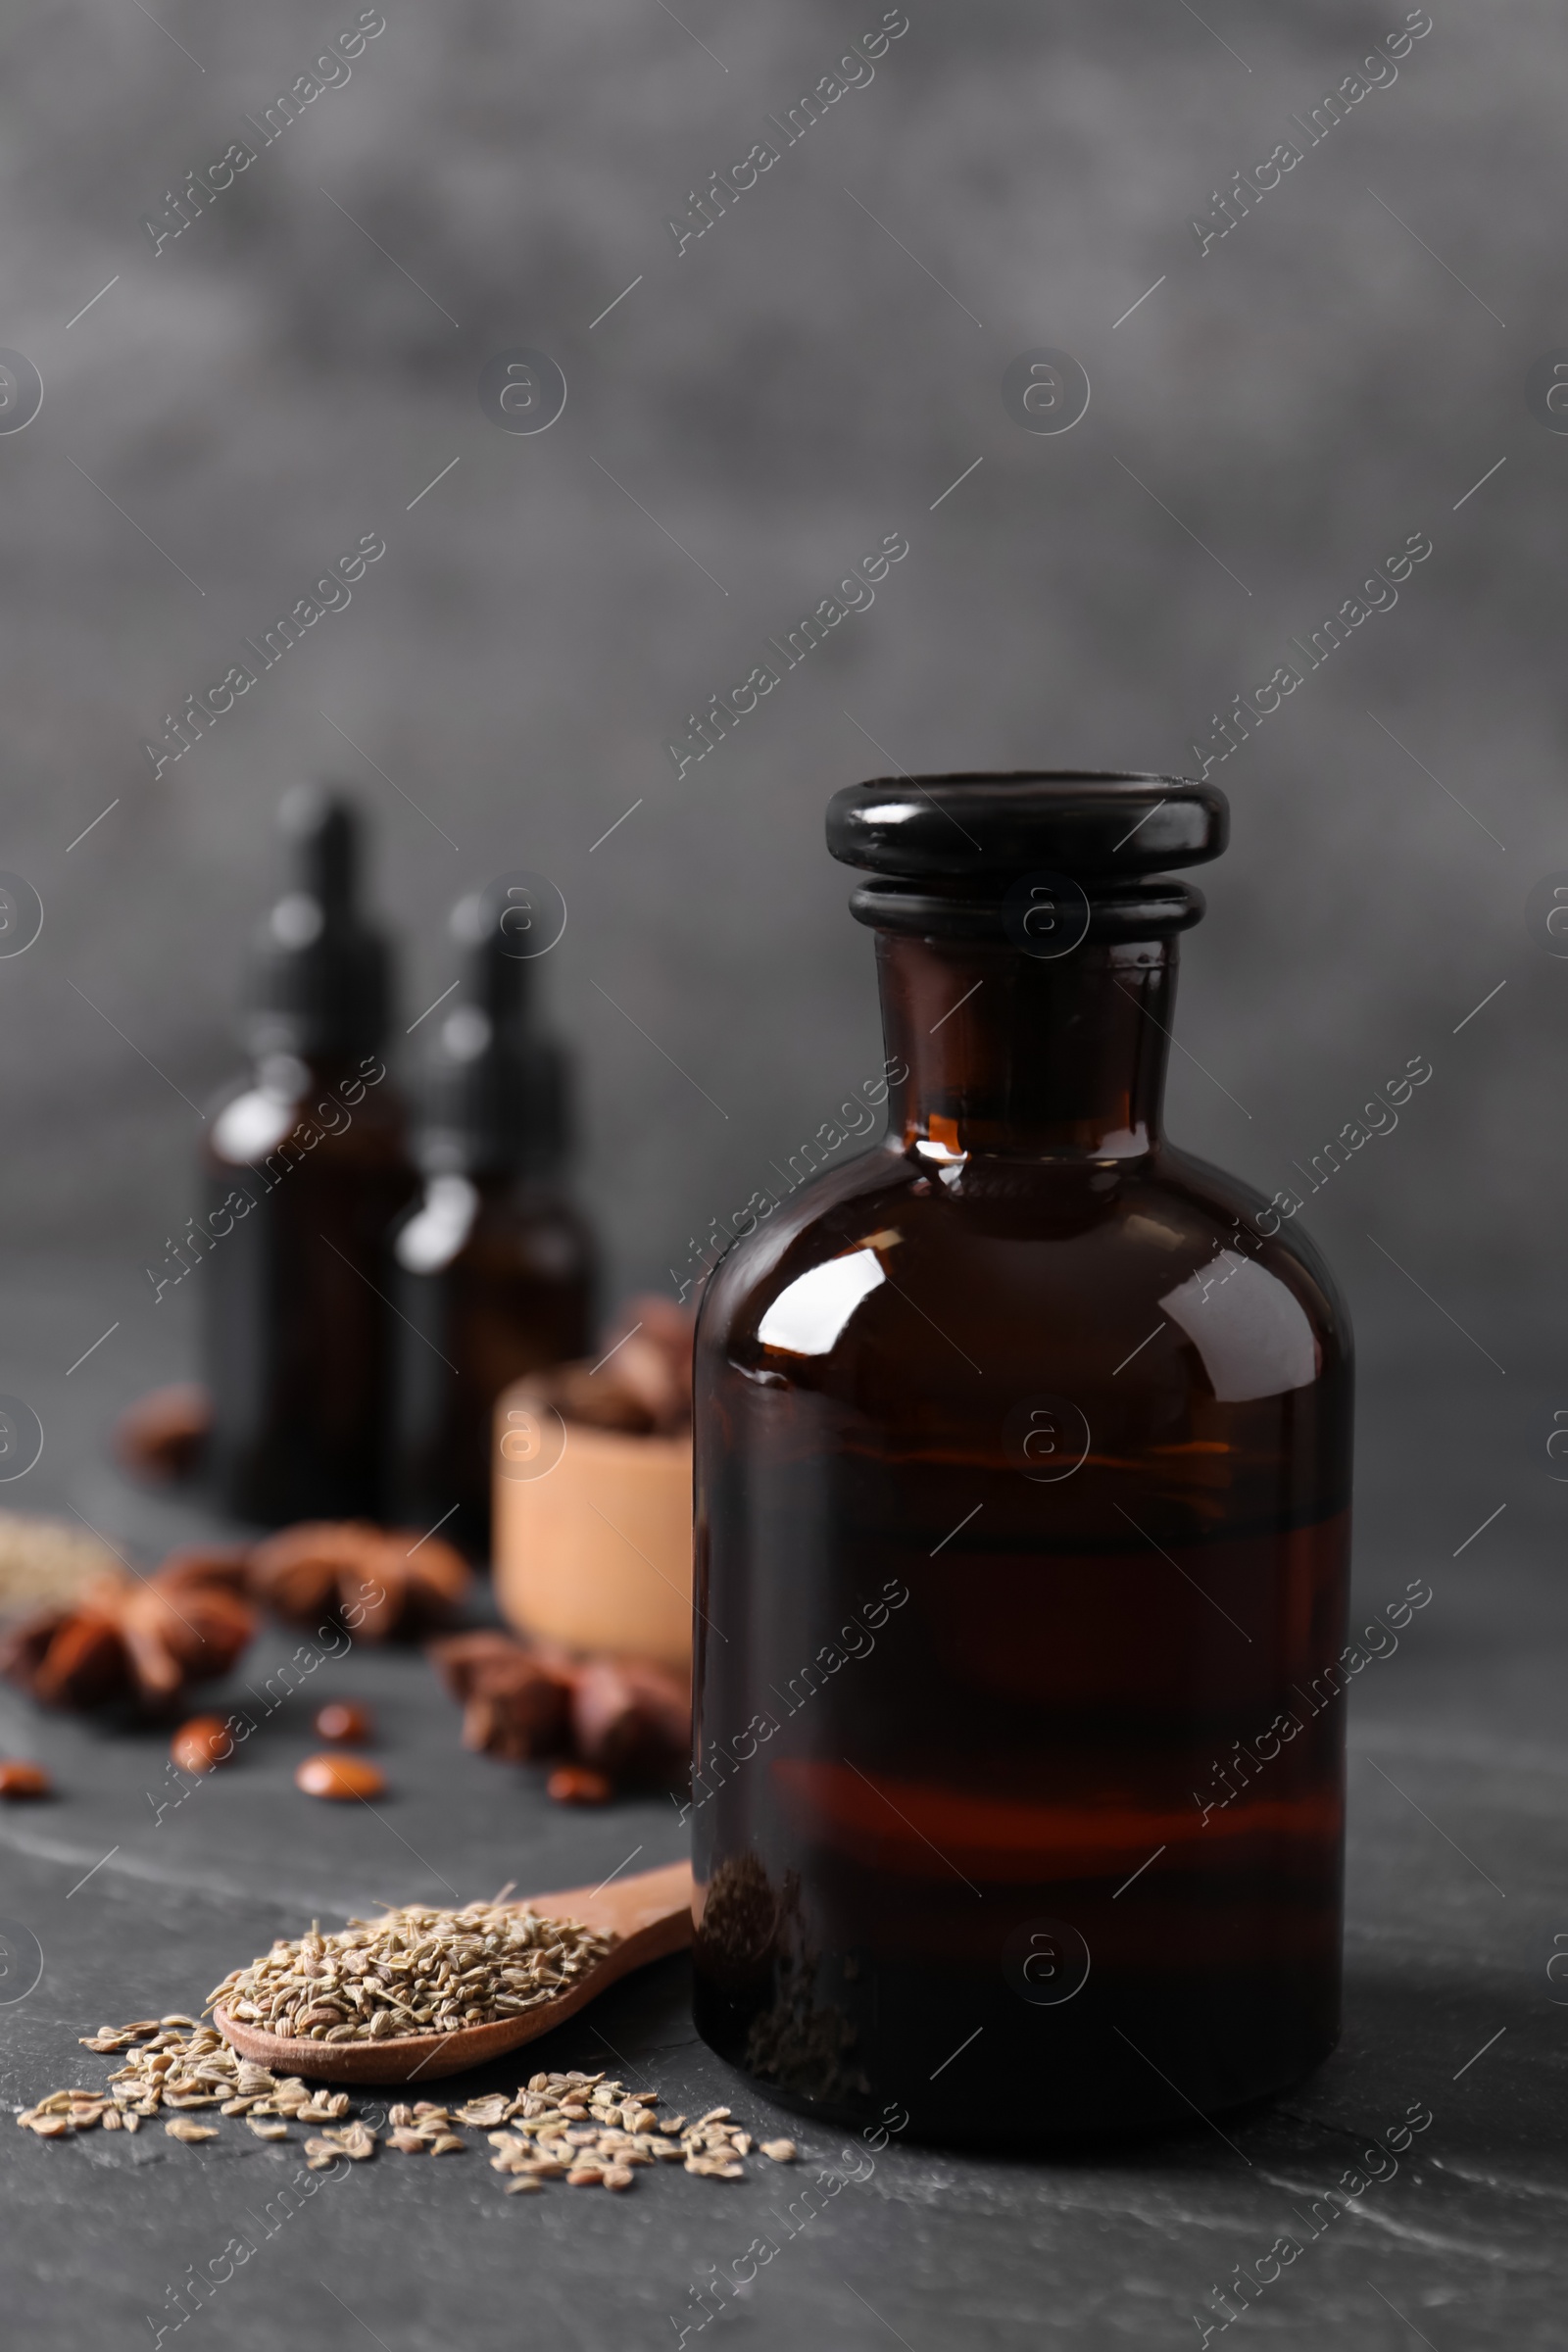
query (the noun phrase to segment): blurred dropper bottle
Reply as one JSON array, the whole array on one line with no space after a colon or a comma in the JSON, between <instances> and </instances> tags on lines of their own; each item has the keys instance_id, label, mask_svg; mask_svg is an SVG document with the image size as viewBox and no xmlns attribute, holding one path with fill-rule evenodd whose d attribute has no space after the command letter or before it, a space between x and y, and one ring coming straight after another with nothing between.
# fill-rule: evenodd
<instances>
[{"instance_id":1,"label":"blurred dropper bottle","mask_svg":"<svg viewBox=\"0 0 1568 2352\"><path fill-rule=\"evenodd\" d=\"M351 802L332 787L299 785L279 807L289 885L260 929L241 1028L251 1066L221 1095L211 1115L204 1155L207 1198L203 1278L205 1371L215 1414L206 1459L217 1502L233 1517L273 1525L307 1517L382 1516L388 1504L393 1357L387 1233L417 1186L407 1144L405 1107L380 1056L391 1015L391 961L387 941L360 912L361 825Z\"/></svg>"},{"instance_id":2,"label":"blurred dropper bottle","mask_svg":"<svg viewBox=\"0 0 1568 2352\"><path fill-rule=\"evenodd\" d=\"M399 1515L412 1524L435 1526L477 1558L489 1556L492 1413L497 1396L515 1378L586 1352L592 1336L596 1264L593 1238L565 1189L571 1131L568 1057L536 1024L536 966L506 918L516 912L498 884L461 901L449 928L463 962L455 1000L441 1021L427 1082L417 1153L425 1178L422 1197L399 1227L394 1242L399 1351L397 1437Z\"/></svg>"}]
</instances>

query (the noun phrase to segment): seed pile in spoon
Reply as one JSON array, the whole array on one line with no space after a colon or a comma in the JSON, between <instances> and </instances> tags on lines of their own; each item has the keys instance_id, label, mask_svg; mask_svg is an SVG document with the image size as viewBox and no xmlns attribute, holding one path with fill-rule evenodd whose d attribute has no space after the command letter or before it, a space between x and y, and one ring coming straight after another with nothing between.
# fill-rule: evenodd
<instances>
[{"instance_id":1,"label":"seed pile in spoon","mask_svg":"<svg viewBox=\"0 0 1568 2352\"><path fill-rule=\"evenodd\" d=\"M455 1911L413 1905L390 1911L374 1923L352 1920L345 1930L322 1935L317 1926L297 1940L277 1940L268 1955L229 1975L209 1996L209 2008L220 2003L233 2021L280 2037L337 2043L454 2032L514 2017L559 1996L611 1949L615 1938L573 1922L481 1901Z\"/></svg>"}]
</instances>

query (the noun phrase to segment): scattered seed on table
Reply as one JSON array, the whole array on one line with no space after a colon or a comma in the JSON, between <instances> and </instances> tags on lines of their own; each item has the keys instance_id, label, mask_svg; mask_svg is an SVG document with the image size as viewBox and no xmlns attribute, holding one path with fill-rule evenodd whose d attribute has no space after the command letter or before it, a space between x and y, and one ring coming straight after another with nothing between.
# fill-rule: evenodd
<instances>
[{"instance_id":1,"label":"scattered seed on table","mask_svg":"<svg viewBox=\"0 0 1568 2352\"><path fill-rule=\"evenodd\" d=\"M319 1737L334 1742L363 1743L373 1738L373 1720L368 1709L363 1705L340 1701L324 1704L315 1717L315 1729Z\"/></svg>"},{"instance_id":2,"label":"scattered seed on table","mask_svg":"<svg viewBox=\"0 0 1568 2352\"><path fill-rule=\"evenodd\" d=\"M218 2109L266 2142L289 2139L289 2122L329 2127L306 2137L302 2150L309 2169L321 2171L344 2157L363 2163L383 2144L399 2153L448 2155L468 2149L455 2124L484 2127L505 2193L534 2193L548 2180L602 2186L619 2195L635 2185L636 2169L663 2160L700 2179L744 2180L752 2149L777 2163L797 2160L797 2143L782 2137L757 2142L726 2108L710 2110L695 2125L678 2115L659 2122L657 2092L633 2092L599 2073L536 2074L513 2095L487 2091L455 2108L430 2098L391 2106L384 2143L366 2120L350 2116L350 2094L274 2072L241 2055L212 2028L175 2015L99 2030L81 2039L94 2052L124 2057L103 2092L77 2086L54 2091L15 2120L42 2139L63 2139L94 2127L132 2132L163 2114L168 2135L192 2145L220 2136L214 2123L196 2121L189 2111ZM336 1938L316 1930L293 1945L279 1941L270 1957L284 1975L298 1965L299 1997L314 2000L328 1984L357 1982L352 1965L388 1922L372 1930L358 1922ZM508 1936L479 1936L475 1921L494 1907L475 1904L463 1913L420 1913L426 1927L458 1922L488 1950L492 1967ZM572 1932L562 1924L509 1912L508 1929L521 1919L557 1939ZM452 1953L433 1931L425 1939L440 1959ZM390 1916L407 1927L413 1910Z\"/></svg>"},{"instance_id":3,"label":"scattered seed on table","mask_svg":"<svg viewBox=\"0 0 1568 2352\"><path fill-rule=\"evenodd\" d=\"M356 1755L322 1753L304 1759L295 1771L295 1783L303 1791L318 1798L337 1800L367 1799L384 1793L386 1786L385 1777L376 1766Z\"/></svg>"},{"instance_id":4,"label":"scattered seed on table","mask_svg":"<svg viewBox=\"0 0 1568 2352\"><path fill-rule=\"evenodd\" d=\"M234 1755L235 1743L231 1731L220 1716L205 1715L191 1718L174 1733L171 1748L172 1759L178 1769L190 1775L206 1774Z\"/></svg>"},{"instance_id":5,"label":"scattered seed on table","mask_svg":"<svg viewBox=\"0 0 1568 2352\"><path fill-rule=\"evenodd\" d=\"M614 1793L613 1785L606 1775L586 1766L564 1764L553 1768L547 1779L546 1793L555 1802L582 1805L599 1805L609 1802Z\"/></svg>"}]
</instances>

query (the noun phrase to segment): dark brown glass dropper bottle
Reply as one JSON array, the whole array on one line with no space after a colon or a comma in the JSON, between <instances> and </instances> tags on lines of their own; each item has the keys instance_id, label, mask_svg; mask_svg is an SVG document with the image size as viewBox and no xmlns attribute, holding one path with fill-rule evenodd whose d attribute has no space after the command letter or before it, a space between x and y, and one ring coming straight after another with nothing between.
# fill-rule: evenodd
<instances>
[{"instance_id":1,"label":"dark brown glass dropper bottle","mask_svg":"<svg viewBox=\"0 0 1568 2352\"><path fill-rule=\"evenodd\" d=\"M426 1185L394 1238L399 1366L397 1460L401 1514L485 1558L491 1534L492 1406L511 1381L586 1352L592 1336L595 1273L593 1237L564 1188L570 1138L569 1067L563 1048L539 1031L532 1003L540 975L510 922L516 911L504 887L495 886L460 902L450 927L465 961L457 1001L440 1023L418 1148Z\"/></svg>"},{"instance_id":2,"label":"dark brown glass dropper bottle","mask_svg":"<svg viewBox=\"0 0 1568 2352\"><path fill-rule=\"evenodd\" d=\"M719 2052L808 2111L957 2140L1032 2142L1178 2122L1281 2088L1326 2054L1338 2034L1344 1780L1343 1680L1351 1435L1350 1332L1331 1277L1310 1245L1252 1190L1170 1147L1160 1123L1179 934L1202 913L1200 894L1160 870L1215 857L1227 839L1223 796L1183 779L1041 774L888 779L838 794L828 816L832 853L870 873L851 904L874 932L893 1087L885 1146L817 1178L724 1257L708 1286L697 1334L694 1858L701 1913L695 1950L697 2025Z\"/></svg>"},{"instance_id":3,"label":"dark brown glass dropper bottle","mask_svg":"<svg viewBox=\"0 0 1568 2352\"><path fill-rule=\"evenodd\" d=\"M213 1106L204 1149L208 1240L202 1277L206 1375L215 1415L205 1462L217 1501L232 1516L267 1525L311 1517L380 1516L387 1507L393 1362L387 1234L417 1180L405 1144L405 1108L380 1055L391 1016L387 943L362 916L358 902L359 823L347 799L322 787L301 786L284 798L279 815L291 870L290 887L261 928L243 1030L253 1065Z\"/></svg>"}]
</instances>

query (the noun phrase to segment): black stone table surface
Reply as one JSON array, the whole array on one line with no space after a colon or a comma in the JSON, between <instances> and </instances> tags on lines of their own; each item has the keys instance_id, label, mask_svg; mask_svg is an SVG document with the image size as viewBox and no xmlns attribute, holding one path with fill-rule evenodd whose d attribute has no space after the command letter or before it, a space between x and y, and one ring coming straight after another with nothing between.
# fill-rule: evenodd
<instances>
[{"instance_id":1,"label":"black stone table surface","mask_svg":"<svg viewBox=\"0 0 1568 2352\"><path fill-rule=\"evenodd\" d=\"M1437 1315L1364 1351L1356 1623L1425 1579L1434 1598L1352 1687L1346 2022L1341 2049L1315 2076L1273 2104L1116 2152L992 2160L801 2126L729 2072L693 2034L684 1960L645 1972L529 2053L463 2083L508 2089L536 2065L609 2070L692 2114L727 2102L750 2127L796 2136L803 2161L726 2185L659 2167L618 2198L594 2189L507 2198L482 2143L450 2160L391 2156L312 2178L297 2144L262 2144L235 2119L199 2147L171 2142L160 2128L48 2143L0 2125L0 2286L6 2346L90 2352L173 2343L236 2352L526 2346L604 2352L715 2342L864 2352L972 2344L1171 2347L1220 2341L1362 2347L1560 2346L1567 2340L1568 1756L1561 1692L1568 1646L1559 1488L1544 1446L1555 1405L1549 1331L1481 1300L1463 1321L1509 1362L1506 1378ZM464 1753L453 1709L416 1654L353 1649L273 1708L234 1764L172 1803L165 1735L111 1733L0 1694L0 1750L40 1757L57 1779L53 1802L0 1809L0 1899L13 1974L0 1981L0 2097L13 2113L56 2086L101 2083L113 2064L76 2045L98 2023L199 2007L209 1986L280 1935L386 1900L464 1898L579 1883L677 1858L684 1838L667 1799L577 1812L549 1805L538 1774ZM133 1495L104 1468L98 1424L76 1382L44 1411L53 1448L27 1483L25 1507L72 1507L152 1559L179 1516ZM364 1698L377 1711L389 1794L372 1809L314 1804L291 1786L324 1697ZM217 1703L260 1691L301 1638L269 1625ZM216 2281L181 2324L176 2290L195 2274ZM980 2058L1008 2098L1007 2051ZM1402 2149L1399 2123L1431 2117Z\"/></svg>"}]
</instances>

